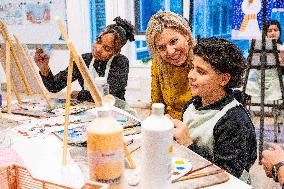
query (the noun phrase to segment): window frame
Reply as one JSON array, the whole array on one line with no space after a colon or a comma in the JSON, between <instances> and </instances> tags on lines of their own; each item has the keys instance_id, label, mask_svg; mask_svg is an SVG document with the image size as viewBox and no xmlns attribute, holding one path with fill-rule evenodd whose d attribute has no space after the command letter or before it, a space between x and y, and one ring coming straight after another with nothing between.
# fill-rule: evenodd
<instances>
[{"instance_id":1,"label":"window frame","mask_svg":"<svg viewBox=\"0 0 284 189\"><path fill-rule=\"evenodd\" d=\"M136 35L144 35L147 33L145 32L141 32L139 31L140 25L140 1L142 0L134 0L134 10L135 24L135 28L138 28L136 32ZM165 11L169 11L171 10L166 10L170 8L170 1L172 0L165 0ZM182 11L181 12L181 16L185 15L184 14L184 0L181 0L181 7Z\"/></svg>"}]
</instances>

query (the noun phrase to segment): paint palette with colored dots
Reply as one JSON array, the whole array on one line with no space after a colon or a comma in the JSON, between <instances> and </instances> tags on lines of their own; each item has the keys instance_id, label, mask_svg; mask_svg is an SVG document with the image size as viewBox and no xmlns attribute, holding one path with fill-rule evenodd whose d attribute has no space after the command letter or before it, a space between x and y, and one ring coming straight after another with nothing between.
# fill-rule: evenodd
<instances>
[{"instance_id":1,"label":"paint palette with colored dots","mask_svg":"<svg viewBox=\"0 0 284 189\"><path fill-rule=\"evenodd\" d=\"M171 181L173 181L183 176L188 173L188 172L192 170L192 164L190 160L183 158L177 157L173 157L172 160L172 166Z\"/></svg>"}]
</instances>

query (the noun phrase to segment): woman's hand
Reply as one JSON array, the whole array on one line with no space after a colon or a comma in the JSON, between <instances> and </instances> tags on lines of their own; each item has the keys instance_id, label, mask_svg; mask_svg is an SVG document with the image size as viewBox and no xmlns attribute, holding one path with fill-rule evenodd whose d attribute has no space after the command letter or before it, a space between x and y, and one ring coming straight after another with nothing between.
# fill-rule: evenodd
<instances>
[{"instance_id":1,"label":"woman's hand","mask_svg":"<svg viewBox=\"0 0 284 189\"><path fill-rule=\"evenodd\" d=\"M39 68L41 73L43 76L47 76L48 74L50 69L48 65L49 63L49 56L46 54L44 52L42 48L36 48L36 51L34 56L34 60L36 64Z\"/></svg>"},{"instance_id":2,"label":"woman's hand","mask_svg":"<svg viewBox=\"0 0 284 189\"><path fill-rule=\"evenodd\" d=\"M172 119L172 120L174 124L174 134L173 132L174 137L177 142L178 143L187 147L193 143L193 142L189 134L189 130L187 126L181 121L176 119Z\"/></svg>"}]
</instances>

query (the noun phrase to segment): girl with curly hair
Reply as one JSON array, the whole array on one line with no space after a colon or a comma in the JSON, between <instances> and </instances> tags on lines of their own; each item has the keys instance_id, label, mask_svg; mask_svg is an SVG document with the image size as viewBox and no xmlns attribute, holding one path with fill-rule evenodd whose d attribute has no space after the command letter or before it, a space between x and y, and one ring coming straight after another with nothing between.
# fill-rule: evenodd
<instances>
[{"instance_id":1,"label":"girl with curly hair","mask_svg":"<svg viewBox=\"0 0 284 189\"><path fill-rule=\"evenodd\" d=\"M126 43L128 41L134 41L134 26L125 20L117 16L114 20L116 23L107 26L103 32L98 36L93 46L93 52L82 54L82 57L90 72L92 77L106 77L109 85L110 94L122 100L125 100L125 93L128 79L129 67L129 62L128 58L120 53L121 49ZM40 70L40 74L43 82L48 91L55 93L60 91L67 86L68 67L54 76L49 67L49 56L43 52L42 48L37 48L34 59ZM72 97L80 101L93 101L90 93L84 86L84 80L75 63L73 70L72 82L77 79L82 88L82 91L73 91L71 95Z\"/></svg>"}]
</instances>

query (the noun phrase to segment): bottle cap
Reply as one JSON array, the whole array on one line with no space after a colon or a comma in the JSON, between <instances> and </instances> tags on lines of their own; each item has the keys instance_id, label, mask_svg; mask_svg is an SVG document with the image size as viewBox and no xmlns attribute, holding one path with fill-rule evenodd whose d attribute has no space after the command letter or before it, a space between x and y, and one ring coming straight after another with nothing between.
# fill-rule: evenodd
<instances>
[{"instance_id":1,"label":"bottle cap","mask_svg":"<svg viewBox=\"0 0 284 189\"><path fill-rule=\"evenodd\" d=\"M164 111L165 105L162 103L156 103L152 104L152 114L157 115L164 115Z\"/></svg>"}]
</instances>

